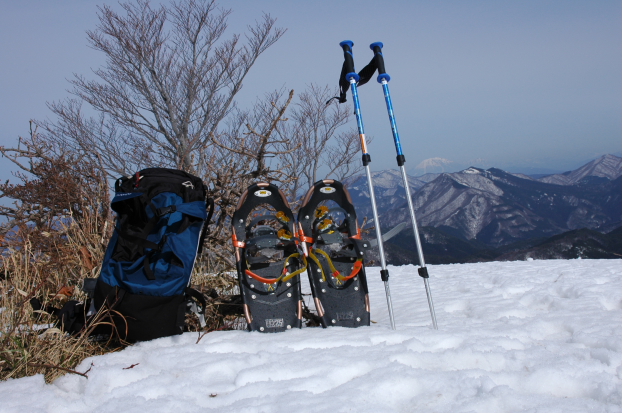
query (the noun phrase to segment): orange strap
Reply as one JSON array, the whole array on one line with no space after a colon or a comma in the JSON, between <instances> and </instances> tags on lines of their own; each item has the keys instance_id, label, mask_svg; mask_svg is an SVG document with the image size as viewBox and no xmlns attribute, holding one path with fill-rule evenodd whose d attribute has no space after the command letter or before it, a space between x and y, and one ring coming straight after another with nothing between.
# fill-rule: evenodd
<instances>
[{"instance_id":1,"label":"orange strap","mask_svg":"<svg viewBox=\"0 0 622 413\"><path fill-rule=\"evenodd\" d=\"M357 228L357 234L349 238L357 239L361 240L362 238L362 233L360 228Z\"/></svg>"},{"instance_id":2,"label":"orange strap","mask_svg":"<svg viewBox=\"0 0 622 413\"><path fill-rule=\"evenodd\" d=\"M337 278L342 281L348 280L356 276L360 271L362 269L363 265L362 261L357 260L354 264L354 267L350 275L346 277L340 276L340 273L337 271L333 272L333 277ZM339 275L340 277L337 276Z\"/></svg>"},{"instance_id":3,"label":"orange strap","mask_svg":"<svg viewBox=\"0 0 622 413\"><path fill-rule=\"evenodd\" d=\"M348 280L356 276L359 272L363 266L363 260L359 259L354 263L352 272L346 277L342 276L340 272L336 269L330 258L329 254L322 250L316 248L315 251L320 254L324 256L327 261L329 265L331 270L333 271L331 275L340 281ZM310 253L310 257L313 257L313 254ZM320 266L319 261L315 261L319 264Z\"/></svg>"},{"instance_id":4,"label":"orange strap","mask_svg":"<svg viewBox=\"0 0 622 413\"><path fill-rule=\"evenodd\" d=\"M309 243L313 243L314 242L314 238L305 236L306 235L299 235L299 237L298 237L301 241Z\"/></svg>"},{"instance_id":5,"label":"orange strap","mask_svg":"<svg viewBox=\"0 0 622 413\"><path fill-rule=\"evenodd\" d=\"M267 284L273 284L281 279L281 277L277 278L265 278L261 277L250 270L244 270L244 271L248 276L253 278L260 282Z\"/></svg>"},{"instance_id":6,"label":"orange strap","mask_svg":"<svg viewBox=\"0 0 622 413\"><path fill-rule=\"evenodd\" d=\"M247 275L263 283L269 284L273 284L277 282L281 279L281 277L273 279L270 279L264 278L254 273L247 269L245 271L246 275Z\"/></svg>"},{"instance_id":7,"label":"orange strap","mask_svg":"<svg viewBox=\"0 0 622 413\"><path fill-rule=\"evenodd\" d=\"M246 242L238 241L235 231L236 230L233 230L232 237L232 243L234 247L241 248L245 248L246 244L244 243Z\"/></svg>"}]
</instances>

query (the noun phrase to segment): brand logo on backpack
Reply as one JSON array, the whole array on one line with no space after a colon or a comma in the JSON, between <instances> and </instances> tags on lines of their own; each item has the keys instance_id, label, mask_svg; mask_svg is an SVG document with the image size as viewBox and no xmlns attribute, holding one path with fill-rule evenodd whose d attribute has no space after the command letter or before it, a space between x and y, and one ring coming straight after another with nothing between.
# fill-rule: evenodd
<instances>
[{"instance_id":1,"label":"brand logo on backpack","mask_svg":"<svg viewBox=\"0 0 622 413\"><path fill-rule=\"evenodd\" d=\"M182 185L188 188L194 189L194 185L189 181L186 181L182 183Z\"/></svg>"},{"instance_id":2,"label":"brand logo on backpack","mask_svg":"<svg viewBox=\"0 0 622 413\"><path fill-rule=\"evenodd\" d=\"M271 195L272 195L271 191L265 190L259 190L254 192L254 195L260 197L267 197Z\"/></svg>"},{"instance_id":3,"label":"brand logo on backpack","mask_svg":"<svg viewBox=\"0 0 622 413\"><path fill-rule=\"evenodd\" d=\"M320 188L320 192L327 194L333 193L337 190L333 187L327 186L328 187L324 187Z\"/></svg>"}]
</instances>

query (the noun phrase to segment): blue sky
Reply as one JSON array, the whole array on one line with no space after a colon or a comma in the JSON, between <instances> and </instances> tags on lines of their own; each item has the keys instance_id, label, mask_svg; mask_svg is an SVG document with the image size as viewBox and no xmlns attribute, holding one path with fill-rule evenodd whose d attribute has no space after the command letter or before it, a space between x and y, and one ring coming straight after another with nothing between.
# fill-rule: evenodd
<instances>
[{"instance_id":1,"label":"blue sky","mask_svg":"<svg viewBox=\"0 0 622 413\"><path fill-rule=\"evenodd\" d=\"M605 153L620 153L622 137L622 8L619 0L479 1L359 1L228 0L220 3L232 9L229 33L240 32L264 11L278 18L278 25L289 29L283 38L260 58L239 96L241 105L250 104L257 96L282 87L302 91L309 83L336 85L343 58L338 42L352 39L357 70L363 67L372 56L368 44L382 40L396 118L409 170L427 158L439 157L451 160L456 167L476 164L518 171L529 167L568 170ZM104 58L87 46L85 31L95 28L97 4L118 4L110 1L72 0L28 0L20 1L0 0L0 97L0 145L13 146L19 135L28 135L28 120L50 117L45 103L66 98L72 73L87 74L102 63ZM366 132L375 138L369 147L373 170L395 168L395 153L381 87L374 80L359 89ZM0 177L7 179L9 169L5 160L0 160Z\"/></svg>"}]
</instances>

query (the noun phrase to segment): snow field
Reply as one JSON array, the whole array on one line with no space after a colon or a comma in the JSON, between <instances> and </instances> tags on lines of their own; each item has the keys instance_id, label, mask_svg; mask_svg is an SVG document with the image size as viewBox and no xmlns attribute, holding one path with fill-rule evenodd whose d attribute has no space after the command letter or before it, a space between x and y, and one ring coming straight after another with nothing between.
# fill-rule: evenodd
<instances>
[{"instance_id":1,"label":"snow field","mask_svg":"<svg viewBox=\"0 0 622 413\"><path fill-rule=\"evenodd\" d=\"M384 290L377 268L367 268L372 308L373 326L355 329L333 328L306 328L275 334L224 331L207 334L197 345L197 333L141 343L120 352L87 359L76 370L83 372L91 367L87 378L69 374L46 386L41 375L0 383L0 412L305 412L622 412L622 260L559 260L428 266L439 330L432 329L423 281L416 275L416 266L390 267L390 281L397 331L390 330Z\"/></svg>"}]
</instances>

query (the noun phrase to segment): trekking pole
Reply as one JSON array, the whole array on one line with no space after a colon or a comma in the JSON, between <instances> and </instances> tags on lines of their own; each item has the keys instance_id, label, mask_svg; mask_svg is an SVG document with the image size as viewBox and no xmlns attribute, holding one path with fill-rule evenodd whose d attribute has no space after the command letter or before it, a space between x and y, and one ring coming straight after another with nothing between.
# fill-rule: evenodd
<instances>
[{"instance_id":1,"label":"trekking pole","mask_svg":"<svg viewBox=\"0 0 622 413\"><path fill-rule=\"evenodd\" d=\"M417 273L423 278L434 329L438 329L431 292L428 281L429 277L423 254L417 223L406 172L404 165L405 161L405 157L403 154L389 90L388 82L390 81L390 77L385 70L382 52L383 42L371 43L370 48L374 53L375 63L379 73L377 80L382 85L397 154L397 163L401 171L407 199L416 243L420 266Z\"/></svg>"},{"instance_id":2,"label":"trekking pole","mask_svg":"<svg viewBox=\"0 0 622 413\"><path fill-rule=\"evenodd\" d=\"M363 166L365 167L372 206L373 215L375 224L381 265L381 278L384 283L389 315L392 329L395 330L395 324L389 285L389 272L386 267L386 263L381 229L377 209L371 173L369 165L371 158L367 151L367 147L365 139L364 129L360 107L357 88L357 82L360 76L355 72L352 51L353 42L346 40L339 44L342 48L344 52L344 64L342 74L343 75L345 71L345 79L351 87L357 124L361 143L361 148L363 153L362 158Z\"/></svg>"}]
</instances>

